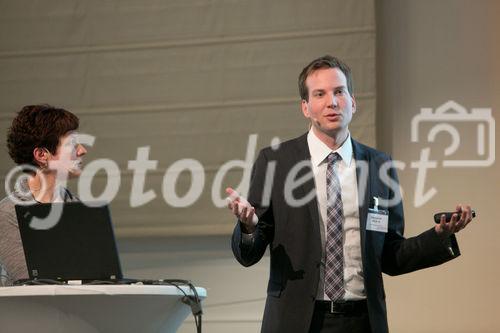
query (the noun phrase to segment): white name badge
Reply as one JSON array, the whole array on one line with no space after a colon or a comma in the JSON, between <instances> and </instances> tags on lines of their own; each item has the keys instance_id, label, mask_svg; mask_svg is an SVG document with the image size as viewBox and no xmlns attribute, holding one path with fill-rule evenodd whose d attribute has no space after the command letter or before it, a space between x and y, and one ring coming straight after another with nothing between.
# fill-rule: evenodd
<instances>
[{"instance_id":1,"label":"white name badge","mask_svg":"<svg viewBox=\"0 0 500 333\"><path fill-rule=\"evenodd\" d=\"M369 214L368 212L367 218L366 229L368 230L387 233L388 229L388 212L384 210L381 210L369 209Z\"/></svg>"}]
</instances>

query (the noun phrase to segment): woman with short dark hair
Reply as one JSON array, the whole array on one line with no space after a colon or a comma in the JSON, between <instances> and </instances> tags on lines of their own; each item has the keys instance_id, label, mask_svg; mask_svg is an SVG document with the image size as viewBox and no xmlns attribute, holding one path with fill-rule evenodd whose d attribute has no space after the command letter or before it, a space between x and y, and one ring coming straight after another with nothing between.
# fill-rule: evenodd
<instances>
[{"instance_id":1,"label":"woman with short dark hair","mask_svg":"<svg viewBox=\"0 0 500 333\"><path fill-rule=\"evenodd\" d=\"M86 154L86 149L78 143L76 131L79 126L79 119L69 111L48 105L30 105L22 108L14 119L7 135L7 145L9 154L13 160L25 173L23 177L19 177L12 192L0 202L0 263L3 275L7 277L7 285L19 279L28 278L28 274L15 209L15 205L21 202L25 204L35 203L64 202L79 200L60 184L60 180L78 176L81 172L82 157Z\"/></svg>"}]
</instances>

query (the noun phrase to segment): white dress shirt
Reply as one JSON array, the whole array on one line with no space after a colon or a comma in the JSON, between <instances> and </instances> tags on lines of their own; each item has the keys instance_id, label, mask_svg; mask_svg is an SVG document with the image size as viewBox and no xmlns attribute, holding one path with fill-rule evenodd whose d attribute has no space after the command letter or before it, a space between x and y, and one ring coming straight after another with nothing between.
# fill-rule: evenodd
<instances>
[{"instance_id":1,"label":"white dress shirt","mask_svg":"<svg viewBox=\"0 0 500 333\"><path fill-rule=\"evenodd\" d=\"M334 151L338 153L342 158L338 165L337 171L340 183L344 217L343 233L344 269L344 274L345 300L358 300L366 298L362 265L359 212L358 201L358 192L356 172L356 164L353 154L353 147L349 133L347 138L340 148ZM323 249L320 273L320 282L318 290L317 299L322 300L329 300L329 297L325 294L324 287L325 247L326 243L325 236L327 232L326 218L327 214L326 181L327 159L332 150L317 137L311 129L308 134L307 141L311 157L312 169L315 181L320 222L323 227L321 229L322 249Z\"/></svg>"}]
</instances>

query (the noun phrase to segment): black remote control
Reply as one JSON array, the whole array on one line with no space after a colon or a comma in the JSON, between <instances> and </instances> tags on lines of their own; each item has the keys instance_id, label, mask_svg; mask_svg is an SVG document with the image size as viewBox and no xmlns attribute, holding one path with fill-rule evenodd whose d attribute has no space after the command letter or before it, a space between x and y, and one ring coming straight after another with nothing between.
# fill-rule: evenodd
<instances>
[{"instance_id":1,"label":"black remote control","mask_svg":"<svg viewBox=\"0 0 500 333\"><path fill-rule=\"evenodd\" d=\"M445 215L446 222L449 222L451 219L453 214L457 214L460 217L461 212L441 212L434 215L434 219L435 223L440 223L441 216L444 215ZM474 210L472 210L472 218L476 218L476 214Z\"/></svg>"}]
</instances>

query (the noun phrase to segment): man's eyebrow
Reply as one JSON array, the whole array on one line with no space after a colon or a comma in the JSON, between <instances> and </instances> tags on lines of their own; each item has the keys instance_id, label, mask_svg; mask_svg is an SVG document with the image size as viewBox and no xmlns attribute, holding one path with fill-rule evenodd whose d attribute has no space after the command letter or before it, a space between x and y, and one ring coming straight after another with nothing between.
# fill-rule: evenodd
<instances>
[{"instance_id":1,"label":"man's eyebrow","mask_svg":"<svg viewBox=\"0 0 500 333\"><path fill-rule=\"evenodd\" d=\"M332 90L336 90L341 89L346 90L347 88L347 86L343 85L338 85L340 86L336 86L332 88ZM312 92L319 92L317 91L321 92L327 90L323 88L316 88L318 89L313 89Z\"/></svg>"}]
</instances>

